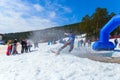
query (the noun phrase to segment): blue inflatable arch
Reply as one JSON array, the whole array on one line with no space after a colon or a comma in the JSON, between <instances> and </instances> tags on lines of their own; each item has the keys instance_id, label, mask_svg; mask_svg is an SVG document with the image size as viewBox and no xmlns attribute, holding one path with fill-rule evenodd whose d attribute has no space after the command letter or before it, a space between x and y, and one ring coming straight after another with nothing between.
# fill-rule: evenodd
<instances>
[{"instance_id":1,"label":"blue inflatable arch","mask_svg":"<svg viewBox=\"0 0 120 80\"><path fill-rule=\"evenodd\" d=\"M115 16L109 21L108 22L101 30L100 32L100 36L99 40L94 43L92 47L93 47L94 50L114 50L115 46L112 42L109 41L109 37L111 32L117 28L120 24L120 15L117 15Z\"/></svg>"}]
</instances>

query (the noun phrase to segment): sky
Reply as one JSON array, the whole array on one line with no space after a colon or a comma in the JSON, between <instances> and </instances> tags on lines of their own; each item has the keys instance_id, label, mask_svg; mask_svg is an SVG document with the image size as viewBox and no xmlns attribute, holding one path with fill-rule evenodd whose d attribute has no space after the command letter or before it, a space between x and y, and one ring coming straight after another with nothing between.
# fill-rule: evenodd
<instances>
[{"instance_id":1,"label":"sky","mask_svg":"<svg viewBox=\"0 0 120 80\"><path fill-rule=\"evenodd\" d=\"M82 17L86 15L86 14L91 15L95 12L95 9L99 7L103 8L107 8L107 9L109 13L113 12L117 14L120 13L120 0L84 0L68 0L70 1L64 0L11 0L0 0L0 33L8 33L21 32L26 31L37 30L44 29L52 27L60 26L77 23L81 21Z\"/></svg>"}]
</instances>

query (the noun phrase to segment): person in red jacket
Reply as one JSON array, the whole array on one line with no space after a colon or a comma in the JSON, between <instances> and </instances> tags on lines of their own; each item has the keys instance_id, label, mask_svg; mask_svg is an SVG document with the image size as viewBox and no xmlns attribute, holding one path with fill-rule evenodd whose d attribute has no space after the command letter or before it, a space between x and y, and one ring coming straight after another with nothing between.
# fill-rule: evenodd
<instances>
[{"instance_id":1,"label":"person in red jacket","mask_svg":"<svg viewBox=\"0 0 120 80\"><path fill-rule=\"evenodd\" d=\"M8 45L6 54L8 57L11 53L12 49L12 40L8 40L7 46Z\"/></svg>"}]
</instances>

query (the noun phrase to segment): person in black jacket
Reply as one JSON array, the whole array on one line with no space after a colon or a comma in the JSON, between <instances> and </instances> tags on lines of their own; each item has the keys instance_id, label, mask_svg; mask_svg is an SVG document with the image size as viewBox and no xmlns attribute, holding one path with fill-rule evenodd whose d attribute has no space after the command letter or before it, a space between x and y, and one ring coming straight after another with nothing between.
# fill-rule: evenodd
<instances>
[{"instance_id":1,"label":"person in black jacket","mask_svg":"<svg viewBox=\"0 0 120 80\"><path fill-rule=\"evenodd\" d=\"M27 52L26 51L27 43L25 39L22 39L21 42L21 53Z\"/></svg>"},{"instance_id":2,"label":"person in black jacket","mask_svg":"<svg viewBox=\"0 0 120 80\"><path fill-rule=\"evenodd\" d=\"M17 39L15 39L12 44L12 49L11 54L12 54L15 55L13 54L18 54L17 47Z\"/></svg>"},{"instance_id":3,"label":"person in black jacket","mask_svg":"<svg viewBox=\"0 0 120 80\"><path fill-rule=\"evenodd\" d=\"M115 45L115 47L117 47L118 41L117 37L114 41Z\"/></svg>"}]
</instances>

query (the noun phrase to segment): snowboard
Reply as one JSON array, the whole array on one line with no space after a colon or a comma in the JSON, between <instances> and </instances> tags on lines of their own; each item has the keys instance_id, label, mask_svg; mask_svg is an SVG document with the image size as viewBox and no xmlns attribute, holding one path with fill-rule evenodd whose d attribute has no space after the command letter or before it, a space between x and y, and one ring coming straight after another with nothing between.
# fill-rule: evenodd
<instances>
[{"instance_id":1,"label":"snowboard","mask_svg":"<svg viewBox=\"0 0 120 80\"><path fill-rule=\"evenodd\" d=\"M60 55L59 54L57 51L53 50L50 51L56 55Z\"/></svg>"}]
</instances>

